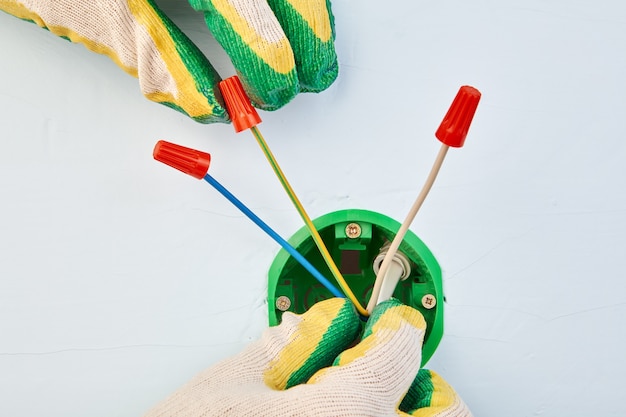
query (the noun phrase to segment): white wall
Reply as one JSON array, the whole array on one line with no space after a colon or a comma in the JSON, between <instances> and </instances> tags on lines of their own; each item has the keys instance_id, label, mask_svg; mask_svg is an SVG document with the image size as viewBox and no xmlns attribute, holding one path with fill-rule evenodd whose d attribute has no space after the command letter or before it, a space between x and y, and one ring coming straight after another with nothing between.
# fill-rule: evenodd
<instances>
[{"instance_id":1,"label":"white wall","mask_svg":"<svg viewBox=\"0 0 626 417\"><path fill-rule=\"evenodd\" d=\"M626 127L626 4L619 1L397 1L334 1L342 75L332 88L319 95L302 95L277 113L263 113L260 127L312 217L339 209L360 208L378 211L402 221L418 191L440 146L433 134L459 86L470 83L484 94L464 149L451 151L435 186L412 228L433 250L444 270L447 301L444 341L428 365L448 378L478 416L623 416L626 408L619 400L623 389L626 298L626 143L623 138ZM266 325L266 271L279 248L211 188L152 160L152 147L159 138L212 152L211 172L280 233L288 237L302 225L249 133L235 135L229 125L198 125L176 112L143 99L134 80L108 60L7 15L0 14L0 194L0 416L137 416L202 369L248 344ZM184 7L175 18L206 51L213 46L199 16ZM217 63L224 76L231 73L222 53Z\"/></svg>"}]
</instances>

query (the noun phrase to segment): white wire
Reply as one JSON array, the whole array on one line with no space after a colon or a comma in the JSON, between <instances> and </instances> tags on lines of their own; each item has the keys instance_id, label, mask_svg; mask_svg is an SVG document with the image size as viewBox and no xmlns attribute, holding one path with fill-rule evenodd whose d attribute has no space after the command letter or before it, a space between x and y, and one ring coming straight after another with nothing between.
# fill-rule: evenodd
<instances>
[{"instance_id":1,"label":"white wire","mask_svg":"<svg viewBox=\"0 0 626 417\"><path fill-rule=\"evenodd\" d=\"M391 263L411 224L433 185L447 153L449 146L443 143L434 162L430 172L418 196L393 240L388 250L377 274L371 296L368 303L367 309L370 314L372 312L377 303L384 278Z\"/></svg>"}]
</instances>

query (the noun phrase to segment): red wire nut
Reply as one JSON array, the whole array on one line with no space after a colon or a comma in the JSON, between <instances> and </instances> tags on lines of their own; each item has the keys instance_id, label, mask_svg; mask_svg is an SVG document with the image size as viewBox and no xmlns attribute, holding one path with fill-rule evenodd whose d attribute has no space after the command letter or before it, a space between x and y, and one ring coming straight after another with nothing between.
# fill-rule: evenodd
<instances>
[{"instance_id":1,"label":"red wire nut","mask_svg":"<svg viewBox=\"0 0 626 417\"><path fill-rule=\"evenodd\" d=\"M194 177L201 180L207 174L211 159L210 154L168 142L161 140L155 146L153 153L154 159Z\"/></svg>"},{"instance_id":2,"label":"red wire nut","mask_svg":"<svg viewBox=\"0 0 626 417\"><path fill-rule=\"evenodd\" d=\"M232 76L220 82L219 87L228 113L236 133L253 127L260 123L261 119L256 110L252 105L248 97L243 88L238 76Z\"/></svg>"},{"instance_id":3,"label":"red wire nut","mask_svg":"<svg viewBox=\"0 0 626 417\"><path fill-rule=\"evenodd\" d=\"M462 86L457 94L448 111L436 132L435 135L442 143L449 146L458 148L463 146L467 134L482 94L476 88L469 86Z\"/></svg>"}]
</instances>

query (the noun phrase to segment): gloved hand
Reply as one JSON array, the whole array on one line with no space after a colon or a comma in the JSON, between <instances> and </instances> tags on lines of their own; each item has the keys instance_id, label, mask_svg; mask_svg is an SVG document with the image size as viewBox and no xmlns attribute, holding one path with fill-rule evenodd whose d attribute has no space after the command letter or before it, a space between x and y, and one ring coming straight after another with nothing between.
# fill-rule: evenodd
<instances>
[{"instance_id":1,"label":"gloved hand","mask_svg":"<svg viewBox=\"0 0 626 417\"><path fill-rule=\"evenodd\" d=\"M157 6L152 0L1 0L0 9L22 19L32 21L55 34L84 45L90 50L107 55L127 72L139 78L141 91L150 100L161 103L180 111L202 123L227 122L228 116L216 94L219 76L203 54ZM193 8L204 13L206 23L216 39L230 56L247 93L256 107L267 110L274 110L284 105L301 91L318 92L328 87L337 76L337 62L334 46L333 18L328 0L189 0Z\"/></svg>"},{"instance_id":2,"label":"gloved hand","mask_svg":"<svg viewBox=\"0 0 626 417\"><path fill-rule=\"evenodd\" d=\"M259 416L388 416L409 415L451 417L456 416L471 416L470 411L453 389L439 375L427 370L420 370L421 350L426 324L422 315L417 311L394 300L383 302L375 308L367 324L361 340L356 346L349 348L359 332L359 320L350 303L344 299L335 298L318 303L301 316L285 312L281 325L267 330L261 339L248 346L243 352L219 363L200 374L147 414L146 417Z\"/></svg>"}]
</instances>

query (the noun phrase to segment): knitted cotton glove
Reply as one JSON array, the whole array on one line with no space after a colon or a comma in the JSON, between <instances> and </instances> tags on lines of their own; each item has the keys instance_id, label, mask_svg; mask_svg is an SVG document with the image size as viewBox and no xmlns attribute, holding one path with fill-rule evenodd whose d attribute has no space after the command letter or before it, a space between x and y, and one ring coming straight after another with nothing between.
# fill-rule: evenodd
<instances>
[{"instance_id":1,"label":"knitted cotton glove","mask_svg":"<svg viewBox=\"0 0 626 417\"><path fill-rule=\"evenodd\" d=\"M318 92L327 88L337 77L338 70L337 59L334 47L334 25L329 0L188 0L196 10L204 12L206 22L216 39L228 53L253 104L265 110L272 110L281 106L290 100L300 91Z\"/></svg>"},{"instance_id":2,"label":"knitted cotton glove","mask_svg":"<svg viewBox=\"0 0 626 417\"><path fill-rule=\"evenodd\" d=\"M125 71L139 78L141 91L150 100L161 103L180 111L202 123L227 122L228 116L216 91L220 78L205 56L157 6L152 0L0 0L0 9L25 20L31 21L55 34L84 45L91 50L109 56ZM333 18L328 0L268 0L233 0L189 0L193 7L203 12L210 30L229 55L252 101L257 107L268 110L280 108L301 91L320 91L328 87L337 76L337 61L334 48Z\"/></svg>"},{"instance_id":3,"label":"knitted cotton glove","mask_svg":"<svg viewBox=\"0 0 626 417\"><path fill-rule=\"evenodd\" d=\"M252 416L386 416L409 415L450 417L455 416L472 416L455 391L437 375L428 371L420 371L421 349L426 325L421 313L394 300L383 303L375 309L366 327L361 341L354 347L347 349L359 331L359 320L351 305L345 299L330 299L317 304L302 316L286 313L280 326L268 329L260 340L252 344L241 353L218 364L200 374L148 413L146 417Z\"/></svg>"}]
</instances>

